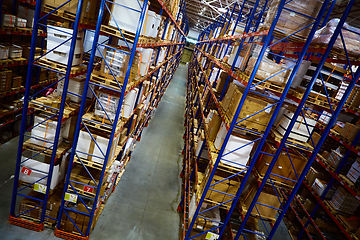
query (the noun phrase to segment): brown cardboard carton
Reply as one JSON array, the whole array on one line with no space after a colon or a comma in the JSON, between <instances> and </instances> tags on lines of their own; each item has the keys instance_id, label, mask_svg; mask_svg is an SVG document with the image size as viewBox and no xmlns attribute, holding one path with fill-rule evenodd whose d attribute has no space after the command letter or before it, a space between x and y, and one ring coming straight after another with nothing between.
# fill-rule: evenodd
<instances>
[{"instance_id":1,"label":"brown cardboard carton","mask_svg":"<svg viewBox=\"0 0 360 240\"><path fill-rule=\"evenodd\" d=\"M268 108L272 103L269 102L254 95L249 94L246 99L238 117L236 121L240 121L236 126L242 127L259 132L264 132L272 115L274 108ZM226 108L225 104L228 104L228 108L225 110L228 117L232 119L234 116L241 99L243 90L232 83L229 88L228 93L225 95L231 96L231 100L223 103L224 108ZM248 118L247 117L253 115L253 116ZM247 119L242 121L241 120L247 118ZM261 111L266 108L266 110Z\"/></svg>"},{"instance_id":2,"label":"brown cardboard carton","mask_svg":"<svg viewBox=\"0 0 360 240\"><path fill-rule=\"evenodd\" d=\"M275 218L275 216L277 212L277 210L273 208L278 208L280 207L280 203L277 196L276 195L271 189L264 188L259 197L257 201L257 202L262 204L267 205L265 206L258 204L256 204L256 208L254 207L252 211L252 214L256 215L260 214L262 218L267 218L271 219ZM247 209L250 205L255 195L257 190L257 186L255 185L254 184L250 191L247 195L243 203ZM282 200L282 199L279 194L280 200ZM272 208L267 207L267 206L271 206Z\"/></svg>"},{"instance_id":3,"label":"brown cardboard carton","mask_svg":"<svg viewBox=\"0 0 360 240\"><path fill-rule=\"evenodd\" d=\"M344 128L341 128L340 133L341 136L351 143L353 141L357 134L360 128L359 126L352 124L348 122L346 122Z\"/></svg>"},{"instance_id":4,"label":"brown cardboard carton","mask_svg":"<svg viewBox=\"0 0 360 240\"><path fill-rule=\"evenodd\" d=\"M222 120L220 116L217 112L215 112L211 120L208 125L209 137L208 141L214 141L219 130L220 126L222 122Z\"/></svg>"},{"instance_id":5,"label":"brown cardboard carton","mask_svg":"<svg viewBox=\"0 0 360 240\"><path fill-rule=\"evenodd\" d=\"M277 175L291 179L297 182L297 178L301 173L306 164L307 159L299 153L289 153L289 156L286 151L282 151L277 160L273 168L272 173ZM273 157L265 154L261 154L255 165L255 169L256 168L260 175L265 175L266 172L273 158ZM290 186L294 186L295 182L276 176L272 176L272 178L281 183ZM278 149L276 147L268 143L267 142L264 151L267 153L274 155ZM290 161L291 157L291 163ZM296 175L295 173L296 170ZM290 158L289 157L290 154Z\"/></svg>"}]
</instances>

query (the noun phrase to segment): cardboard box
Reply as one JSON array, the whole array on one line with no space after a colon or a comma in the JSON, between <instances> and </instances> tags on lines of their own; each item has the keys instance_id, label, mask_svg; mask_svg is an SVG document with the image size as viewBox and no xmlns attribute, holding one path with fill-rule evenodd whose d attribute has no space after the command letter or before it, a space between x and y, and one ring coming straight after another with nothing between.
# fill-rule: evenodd
<instances>
[{"instance_id":1,"label":"cardboard box","mask_svg":"<svg viewBox=\"0 0 360 240\"><path fill-rule=\"evenodd\" d=\"M311 17L316 18L321 8L323 1L315 0L294 0L283 6L299 13L297 13L284 9L281 14L275 29L287 35L295 32L312 23L314 19L301 15L303 14L307 15ZM268 29L271 25L275 17L277 10L279 6L280 0L275 0L270 3L269 9L263 24L263 28ZM303 38L307 37L311 29L312 28L307 28L295 34Z\"/></svg>"},{"instance_id":2,"label":"cardboard box","mask_svg":"<svg viewBox=\"0 0 360 240\"><path fill-rule=\"evenodd\" d=\"M47 46L46 48L47 52L46 59L54 61L63 64L67 65L69 57L70 51L71 40L66 41L72 37L73 31L72 29L53 26L47 26ZM78 65L82 63L83 51L83 32L79 31L77 35L75 48L73 61L72 66ZM65 43L63 42L68 41Z\"/></svg>"},{"instance_id":3,"label":"cardboard box","mask_svg":"<svg viewBox=\"0 0 360 240\"><path fill-rule=\"evenodd\" d=\"M346 122L344 128L341 128L340 133L340 135L344 138L349 142L352 143L356 136L360 128L359 126L352 124L348 122Z\"/></svg>"},{"instance_id":4,"label":"cardboard box","mask_svg":"<svg viewBox=\"0 0 360 240\"><path fill-rule=\"evenodd\" d=\"M77 156L84 159L101 164L105 163L104 162L105 155L108 148L109 139L106 137L100 136L93 133L92 132L92 136L95 140L97 144L97 146L87 131L88 130L81 130L80 132L79 139L76 150L77 152ZM110 162L115 156L116 147L118 144L119 138L118 134L113 140L110 150L110 154L108 158L108 162Z\"/></svg>"},{"instance_id":5,"label":"cardboard box","mask_svg":"<svg viewBox=\"0 0 360 240\"><path fill-rule=\"evenodd\" d=\"M247 164L250 157L250 154L255 143L245 138L235 136L231 135L226 145L224 152L225 157L221 158L220 162L226 165L232 166L238 168L244 168ZM215 140L214 145L217 150L222 146L224 140L227 133L226 125L222 123Z\"/></svg>"},{"instance_id":6,"label":"cardboard box","mask_svg":"<svg viewBox=\"0 0 360 240\"><path fill-rule=\"evenodd\" d=\"M94 113L100 118L106 120L107 122L109 118L113 121L115 118L116 113L119 103L119 97L103 91L99 91L97 95L98 100L95 105L95 109ZM124 99L120 115L121 118L129 118L135 108L136 100L138 93L138 89L136 88L127 93L127 94Z\"/></svg>"},{"instance_id":7,"label":"cardboard box","mask_svg":"<svg viewBox=\"0 0 360 240\"><path fill-rule=\"evenodd\" d=\"M255 95L249 94L246 98L243 106L237 119L237 121L242 121L236 124L241 127L258 132L264 132L269 122L273 112L274 108L269 106L273 105L266 100L262 99ZM243 94L243 89L239 87L234 83L231 83L229 87L228 91L222 103L224 110L229 118L232 119L234 116ZM252 115L255 114L255 115L249 118L247 117ZM266 110L262 110L266 108ZM247 120L241 120L246 119Z\"/></svg>"},{"instance_id":8,"label":"cardboard box","mask_svg":"<svg viewBox=\"0 0 360 240\"><path fill-rule=\"evenodd\" d=\"M215 112L208 125L209 135L209 141L214 141L218 132L220 128L220 126L222 122L222 120L220 116L217 112Z\"/></svg>"},{"instance_id":9,"label":"cardboard box","mask_svg":"<svg viewBox=\"0 0 360 240\"><path fill-rule=\"evenodd\" d=\"M307 158L306 158L296 151L296 153L291 153L287 154L287 152L283 150L279 156L272 170L272 174L275 174L292 180L286 179L272 175L271 178L279 182L284 183L289 186L295 186L297 179L300 175L307 162ZM256 168L260 175L264 176L273 158L273 157L265 154L261 154L255 165L255 169ZM276 153L277 149L278 148L268 143L267 142L263 152L273 155Z\"/></svg>"},{"instance_id":10,"label":"cardboard box","mask_svg":"<svg viewBox=\"0 0 360 240\"><path fill-rule=\"evenodd\" d=\"M110 17L109 25L117 28L118 25L120 29L121 29L135 34L138 26L143 5L144 5L144 1L133 1L119 0L115 0L114 2L115 4L110 5L112 6L111 10L112 14ZM148 13L148 4L146 7L146 13ZM144 25L146 24L143 24L142 31L141 31L143 34ZM135 9L136 11L132 10ZM130 8L131 10L128 9Z\"/></svg>"},{"instance_id":11,"label":"cardboard box","mask_svg":"<svg viewBox=\"0 0 360 240\"><path fill-rule=\"evenodd\" d=\"M226 194L236 195L237 190L240 186L240 182L233 180L236 178L233 178L225 180L225 178L221 176L215 175L214 174L213 180L212 178L211 184L216 184L214 183L221 182L210 188L216 190L216 191L213 191L209 190L206 195L205 199L219 203L225 202L231 199L232 199L232 197L223 193L228 193ZM198 172L197 177L198 181L197 182L197 192L198 194L202 193L208 180L208 174L204 174L200 172ZM216 192L217 191L223 192L222 193Z\"/></svg>"},{"instance_id":12,"label":"cardboard box","mask_svg":"<svg viewBox=\"0 0 360 240\"><path fill-rule=\"evenodd\" d=\"M306 125L303 117L299 115L297 118L296 122L293 127L289 135L289 137L297 140L303 142L307 142L309 138L310 134L315 126L316 122L316 121L309 118L306 118ZM294 113L288 110L286 110L285 109L283 117L284 116L282 120L276 129L281 135L284 135L293 117Z\"/></svg>"},{"instance_id":13,"label":"cardboard box","mask_svg":"<svg viewBox=\"0 0 360 240\"><path fill-rule=\"evenodd\" d=\"M291 69L286 69L289 67L284 64L278 64L272 61L265 56L264 56L262 60L256 73L256 77L261 79L262 80L268 79L267 80L267 81L279 84L280 85L285 85L291 72ZM249 60L247 67L245 71L246 73L251 74L252 71L258 58L252 56Z\"/></svg>"},{"instance_id":14,"label":"cardboard box","mask_svg":"<svg viewBox=\"0 0 360 240\"><path fill-rule=\"evenodd\" d=\"M359 164L360 159L359 156L354 163L352 165L346 176L347 176L347 177L351 182L356 183L357 179L358 180L360 176L360 162Z\"/></svg>"},{"instance_id":15,"label":"cardboard box","mask_svg":"<svg viewBox=\"0 0 360 240\"><path fill-rule=\"evenodd\" d=\"M51 147L55 141L55 137L57 125L57 121L51 120L52 119L46 120L51 116L48 114L43 113L38 115L34 117L34 125L35 127L31 130L31 134L30 143L47 148ZM58 142L58 146L62 141L63 130L64 125L62 125L60 131Z\"/></svg>"},{"instance_id":16,"label":"cardboard box","mask_svg":"<svg viewBox=\"0 0 360 240\"><path fill-rule=\"evenodd\" d=\"M34 154L31 152L27 151L23 153L22 159L23 163L19 173L19 180L28 183L33 183L37 181L38 184L47 185L47 178L50 164L29 158ZM58 164L53 167L53 172L50 185L51 190L55 188L65 176L66 164L67 159L63 157L61 161L58 161ZM25 172L22 167L32 170L30 171Z\"/></svg>"},{"instance_id":17,"label":"cardboard box","mask_svg":"<svg viewBox=\"0 0 360 240\"><path fill-rule=\"evenodd\" d=\"M81 13L82 18L80 19L81 23L87 24L92 23L88 21L95 21L97 20L97 16L100 8L100 2L98 1L84 0ZM59 6L63 5L59 10L59 11L63 11L71 14L75 16L77 12L78 2L79 1L75 0L69 2L65 4L66 0L46 0L42 1L43 6L49 6L55 8L59 7Z\"/></svg>"},{"instance_id":18,"label":"cardboard box","mask_svg":"<svg viewBox=\"0 0 360 240\"><path fill-rule=\"evenodd\" d=\"M309 186L312 186L314 184L315 180L316 179L321 176L323 175L312 167L311 166L307 174L306 175L305 179L307 179Z\"/></svg>"},{"instance_id":19,"label":"cardboard box","mask_svg":"<svg viewBox=\"0 0 360 240\"><path fill-rule=\"evenodd\" d=\"M282 198L280 194L276 195L273 191L274 190L269 188L264 187L263 191L262 191L257 200L258 203L264 204L265 205L256 204L256 208L254 207L251 213L258 216L260 212L261 217L264 218L274 219L277 212L277 210L272 208L279 208L280 206L279 197L281 202ZM241 204L246 206L247 210L255 196L257 189L258 189L256 185L253 185L243 202ZM263 206L266 205L268 206ZM271 207L266 207L269 206Z\"/></svg>"},{"instance_id":20,"label":"cardboard box","mask_svg":"<svg viewBox=\"0 0 360 240\"><path fill-rule=\"evenodd\" d=\"M12 44L9 49L9 58L14 59L23 57L22 56L22 47L14 44Z\"/></svg>"},{"instance_id":21,"label":"cardboard box","mask_svg":"<svg viewBox=\"0 0 360 240\"><path fill-rule=\"evenodd\" d=\"M97 188L96 189L96 185L84 167L76 165L77 166L74 166L71 172L70 179L72 186L79 192L86 195L87 192L91 192L91 196L95 196L96 192L100 190L99 197L103 196L108 184L107 184L106 180L110 172L106 172L104 176L104 180L101 186ZM98 179L99 181L101 175L101 171L96 169L90 168L86 169L91 173L92 177L98 182ZM86 191L87 187L92 187L93 189L92 191ZM69 185L69 190L73 189Z\"/></svg>"},{"instance_id":22,"label":"cardboard box","mask_svg":"<svg viewBox=\"0 0 360 240\"><path fill-rule=\"evenodd\" d=\"M8 14L2 14L2 26L7 27L15 27L16 21L16 16Z\"/></svg>"}]
</instances>

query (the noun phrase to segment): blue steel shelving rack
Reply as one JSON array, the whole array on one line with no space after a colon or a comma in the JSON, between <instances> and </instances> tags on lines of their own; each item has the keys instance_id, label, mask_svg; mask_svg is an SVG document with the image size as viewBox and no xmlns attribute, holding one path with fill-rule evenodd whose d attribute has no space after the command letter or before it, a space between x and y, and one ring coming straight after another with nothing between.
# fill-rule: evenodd
<instances>
[{"instance_id":1,"label":"blue steel shelving rack","mask_svg":"<svg viewBox=\"0 0 360 240\"><path fill-rule=\"evenodd\" d=\"M325 1L318 15L310 25L305 27L312 28L310 34L297 55L296 63L286 85L280 94L275 93L278 97L271 107L276 106L268 125L264 133L258 133L236 126L239 113L249 92L253 92L251 88L261 84L273 76L254 84L254 78L260 62L267 48L271 48L282 42L291 47L291 36L283 36L274 30L277 20L283 8L288 10L286 1L281 1L271 26L266 33L259 31L258 25L262 20L262 15L267 9L267 0L264 5L259 8L257 0L249 16L243 20L241 15L243 7L239 6L238 18L231 19L236 8L235 6L229 20L228 13L211 26L200 35L196 50L190 67L187 100L187 118L185 124L187 128L185 134L184 163L183 173L185 184L183 197L179 209L184 210L184 220L183 225L185 233L183 237L187 239L194 239L198 236L205 236L209 231L222 236L233 212L252 172L256 161L261 154L270 155L272 159L263 178L258 180L259 187L250 205L244 215L240 227L234 231L236 235L234 239L250 234L264 235L268 239L272 239L284 215L295 195L323 142L340 111L356 80L359 76L359 71L353 74L349 86L335 110L331 109L332 113L331 119L324 131L321 138L316 146L306 146L287 141L291 130L298 116L305 116L303 110L304 105L308 99L310 91L332 49L333 44L337 37L354 1L350 1L334 35L327 48L323 53L316 71L302 98L291 122L284 136L278 144L278 149L274 155L262 152L262 147L267 139L271 138L270 131L277 114L290 88L291 83L302 59L311 58L311 53L307 51L313 35L318 28L324 26L329 18L331 11L334 6L335 1ZM218 99L211 89L210 94L204 108L198 92L200 83L209 88L213 87L208 83L211 76L206 76L204 69L209 66L209 62L214 63L229 74L228 81L231 76L246 86L234 118L227 127L228 132L217 155L211 152L211 142L207 141L205 113L210 100L214 102L224 122L224 114L219 106L225 92L225 87ZM241 182L235 196L214 189L216 185L222 182L210 183L216 170L220 168L220 160L225 160L224 150L231 133L235 129L243 130L258 136L254 141L259 143L247 166L238 166L242 169L232 173L227 179L231 179L237 176L241 176ZM234 65L229 69L217 58L222 58L219 50L215 48L215 52L209 52L212 46L220 42L220 45L231 38L241 40L239 50L236 56L238 56L242 47L246 46L244 37L251 37L247 42L253 42L256 35L264 35L261 42L262 48L253 71L247 78L237 75L233 72ZM297 173L294 168L297 181L271 173L282 150L289 151L292 146L304 151L312 152L304 169ZM277 194L281 208L276 208L257 202L258 198L266 184L271 186L278 192L272 177L279 177L294 182L295 186L291 189L286 201L282 202ZM205 188L196 201L193 217L189 216L190 198L194 196L191 184L196 174L199 160L201 153L207 147L209 151L209 176ZM266 228L265 221L258 210L257 206L267 207L277 210L280 215L270 224L271 230L266 229L266 234L259 233L245 227L250 216L253 209L258 213L258 217ZM211 39L210 33L219 31L217 27L226 27L231 20L244 23L245 27L244 33L250 34L243 37L220 37L216 39ZM206 202L205 197L210 192L230 196L230 201L214 203L210 209L200 211L201 203ZM210 210L222 207L229 209L226 218L218 222L201 215ZM196 135L204 127L205 137L198 157L193 156L194 146L192 140L191 131ZM203 231L194 229L197 219L202 219L216 224L211 228ZM285 47L282 53L277 54L273 53L274 56L285 59L289 56ZM193 115L200 120L197 126L191 119ZM351 65L350 59L345 47L346 57L345 61ZM231 207L224 207L226 203L231 203ZM204 57L208 60L201 66ZM264 95L257 92L258 96L267 97ZM327 103L331 107L329 95ZM196 77L199 72L201 77ZM234 151L244 146L229 151Z\"/></svg>"},{"instance_id":2,"label":"blue steel shelving rack","mask_svg":"<svg viewBox=\"0 0 360 240\"><path fill-rule=\"evenodd\" d=\"M70 38L57 46L46 53L35 59L35 48L37 44L38 30L40 26L46 29L52 27L46 25L48 17L51 17L53 12L60 8L61 6L50 13L40 16L41 8L41 1L38 1L35 8L35 13L33 31L31 42L32 46L30 52L27 77L26 81L23 112L23 116L27 116L31 110L29 106L39 95L62 80L65 82L62 95L62 100L58 109L36 103L40 112L44 111L46 112L53 111L52 115L42 122L27 129L27 118L22 118L15 172L14 183L9 221L12 224L38 231L43 230L45 218L57 220L49 216L46 216L47 201L50 193L50 187L54 166L57 162L70 148L67 143L59 143L60 131L61 123L65 120L63 114L65 106L65 101L67 93L68 81L71 76L75 76L71 72L72 68L67 68L64 72L37 64L37 60L44 58L48 53L53 51L66 42L70 43L70 56L67 63L71 67L73 59L75 46L75 41L71 41L77 38L79 26L82 1L79 1L77 8L77 15L74 21L73 33ZM50 85L46 88L34 93L32 91L33 89L32 84L34 68L43 68L56 73L63 75L60 79ZM41 124L50 120L58 123L57 124L54 142L45 141L29 134L31 130L37 127ZM46 154L51 156L48 172L38 170L23 166L26 161L32 160L39 161L35 158ZM40 204L21 214L15 214L18 196L38 201ZM22 154L25 149L24 142L30 138L34 138L50 145L50 147L29 147L25 148L34 152L30 157L26 157L22 160ZM29 183L23 183L24 187L19 184L20 174L30 175L37 172L46 176ZM42 199L30 197L26 195L28 190L33 188L38 184L44 194ZM25 220L22 217L35 208L40 208L41 212L38 219ZM64 144L61 153L57 153L58 148L58 144ZM40 180L46 180L46 184L39 184ZM42 54L45 42L41 41Z\"/></svg>"},{"instance_id":3,"label":"blue steel shelving rack","mask_svg":"<svg viewBox=\"0 0 360 240\"><path fill-rule=\"evenodd\" d=\"M77 154L76 149L79 132L83 126L91 133L84 120L83 114L89 105L86 101L87 91L94 91L89 87L98 85L90 80L95 58L95 53L98 46L104 46L104 43L98 43L98 39L103 15L109 8L104 4L112 2L103 0L101 4L101 9L96 27L95 38L91 52L87 73L86 84L79 112L79 116L68 168L61 206L57 218L48 216L46 210L48 199L50 195L50 181L52 177L52 172L60 157L70 150L71 146L67 144L65 149L61 154L57 153L57 145L60 133L60 127L65 118L63 117L66 95L70 93L67 89L70 77L86 73L71 74L71 67L62 72L46 67L36 62L40 58L34 59L37 36L37 30L33 32L31 49L23 111L25 114L29 111L28 106L43 90L31 96L31 84L33 67L42 67L62 75L66 75L48 87L53 87L61 80L65 80L60 109L44 122L54 118L58 119L55 140L50 147L41 149L32 157L22 160L23 142L27 136L24 134L34 128L26 129L26 118L23 118L18 153L10 218L10 223L36 231L42 231L45 219L50 219L58 223L55 232L56 236L68 239L87 239L93 226L95 212L99 212L99 205L103 200L98 191L91 197L76 191L70 184L75 182L69 179L75 164L84 167L89 174L91 167L78 158L78 163L74 163L74 158ZM178 14L174 17L161 0L152 2L161 6L160 15L166 12L167 18L164 31L161 40L165 39L166 29L171 25L176 29L167 40L154 43L137 43L146 11L146 7L142 8L136 36L133 41L133 46L130 50L130 63L132 63L137 47L148 48L153 48L156 54L154 64L156 64L162 46L166 51L166 56L163 62L151 67L145 77L141 78L137 84L141 90L144 80L150 78L151 88L148 92L151 100L150 105L142 115L143 121L137 125L132 135L129 130L134 118L129 118L127 137L133 136L134 141L140 138L142 130L147 125L171 78L180 61L181 54L185 43L185 37L188 32L185 4L182 0ZM66 193L72 190L79 199L79 204L84 203L83 198L87 201L92 200L93 206L83 204L88 212L82 213L84 217L89 217L88 225L84 231L80 230L72 219L71 222L78 233L61 231L63 216L69 216L68 212L75 213L82 212L68 208L68 201L64 200ZM20 168L22 163L46 153L51 156L48 175L33 183L27 183L25 187L18 186L20 174L35 172L32 168ZM79 25L81 17L82 1L79 0L76 18L72 25L74 34L67 42L71 43L70 56L68 66L71 65L76 41L70 41L76 39L79 27L86 29L93 26ZM41 26L46 29L47 18L54 12L70 1L70 0L48 14L41 15L41 1L36 3L34 30ZM43 179L48 179L44 194L42 199L34 198L26 195L30 187ZM19 215L15 213L19 197L39 201L38 205ZM131 64L129 65L123 86L118 83L119 89L109 89L114 92L118 92L121 96L120 106L122 106L123 98L134 86L127 88L127 82L130 76ZM106 168L110 148L107 148L101 173L97 186L101 186ZM38 219L22 218L27 213L40 207L42 211ZM110 147L114 134L119 134L119 128L106 123L99 123L103 126L110 126L111 134L109 143ZM111 179L112 185L118 182L120 173L116 173ZM126 157L128 163L132 150L127 152ZM136 101L137 105L145 100L138 97ZM97 188L86 184L82 184L92 190ZM117 110L116 120L119 119L120 107ZM115 159L121 161L121 154ZM110 188L110 193L114 190L115 186ZM145 7L149 1L143 1ZM41 106L37 103L38 108L49 106ZM41 41L42 49L45 41ZM63 42L51 51L65 43ZM160 77L160 67L163 71ZM43 58L49 51L41 56ZM108 88L105 84L102 88ZM94 177L90 176L95 183Z\"/></svg>"},{"instance_id":4,"label":"blue steel shelving rack","mask_svg":"<svg viewBox=\"0 0 360 240\"><path fill-rule=\"evenodd\" d=\"M106 122L101 122L87 118L85 111L85 104L83 101L80 108L80 115L77 122L74 140L67 173L62 201L59 212L58 220L55 232L56 236L67 239L88 239L89 235L95 224L97 214L101 213L103 202L106 200L104 195L100 195L100 189L105 181L104 178L108 165L109 161L120 161L125 160L125 166L131 156L132 148L134 147L136 140L140 140L142 129L147 125L153 110L157 105L161 98L162 94L171 78L174 70L178 66L185 39L184 35L188 32L187 25L185 7L184 1L181 2L181 7L176 17L172 16L166 8L162 1L158 1L162 8L160 15L165 10L168 15L165 26L166 29L172 23L176 28L170 39L172 43L156 44L139 44L138 40L140 36L141 30L147 11L148 0L143 0L142 5L138 2L141 8L139 20L134 40L132 41L133 47L128 47L128 54L130 58L124 81L121 85L110 70L111 74L118 87L100 86L120 96L116 114L113 120L106 116ZM153 48L158 47L155 62L156 64L162 45L166 50L165 60L148 73L146 77L135 83L139 88L140 94L144 79L150 77L150 82L154 85L151 90L150 95L152 100L148 109L138 117L144 116L144 121L136 127L133 133L130 132L130 127L134 121L133 116L129 119L127 135L128 143L130 138L132 147L126 150L125 146L114 146L123 152L123 154L116 152L114 159L109 159L111 149L115 136L119 135L124 125L121 121L121 110L126 94L130 92L135 86L127 87L131 77L130 73L138 45L140 47L149 47ZM83 152L76 150L79 138L80 130L84 130L91 136L92 140L95 144L95 149L100 147L92 135L96 132L91 124L97 123L108 130L109 136L106 151L101 151L103 163L101 169L100 177L98 179L90 173L92 167L78 155ZM83 98L86 96L88 91L94 91L89 87L98 85L91 80L96 49L103 44L98 43L102 20L104 12L109 10L105 3L114 4L110 1L102 0L94 37L84 89ZM91 184L82 183L71 179L72 172L75 166L84 169L88 174L91 179ZM72 218L73 214L77 214L87 219L87 223L81 230ZM66 217L70 220L74 230L64 229L62 223ZM114 173L111 182L115 185L119 177L119 173ZM74 184L81 185L89 190L88 192L79 190L79 187L75 188ZM76 199L73 205L66 196L75 196ZM102 54L101 58L108 67L109 65ZM137 104L143 101L138 95L136 102ZM116 36L127 43L128 41L121 36ZM161 67L163 69L161 77L159 74ZM180 14L182 18L181 24L177 22L180 21ZM123 51L115 48L111 48L116 51ZM83 210L77 209L80 204ZM118 30L122 36L122 32L119 27ZM162 37L165 38L165 30ZM127 7L131 11L135 10Z\"/></svg>"}]
</instances>

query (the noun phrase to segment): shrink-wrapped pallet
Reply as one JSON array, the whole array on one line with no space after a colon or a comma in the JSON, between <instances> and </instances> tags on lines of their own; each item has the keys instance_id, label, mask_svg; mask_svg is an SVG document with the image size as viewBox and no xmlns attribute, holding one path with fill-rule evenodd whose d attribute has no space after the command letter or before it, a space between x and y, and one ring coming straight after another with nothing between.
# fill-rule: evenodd
<instances>
[{"instance_id":1,"label":"shrink-wrapped pallet","mask_svg":"<svg viewBox=\"0 0 360 240\"><path fill-rule=\"evenodd\" d=\"M353 27L346 23L345 22L341 31L344 39L347 53L355 57L360 57L360 29ZM316 31L312 43L318 43L323 44L326 46L329 42L334 33L337 26L340 20L336 18L331 20L322 28ZM344 51L344 48L340 34L336 40L333 47L334 48L340 51Z\"/></svg>"}]
</instances>

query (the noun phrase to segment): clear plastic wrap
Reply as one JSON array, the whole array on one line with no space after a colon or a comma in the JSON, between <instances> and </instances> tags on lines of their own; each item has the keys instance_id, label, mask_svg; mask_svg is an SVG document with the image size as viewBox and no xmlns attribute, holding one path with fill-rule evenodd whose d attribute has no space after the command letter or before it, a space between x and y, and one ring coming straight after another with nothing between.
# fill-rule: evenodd
<instances>
[{"instance_id":1,"label":"clear plastic wrap","mask_svg":"<svg viewBox=\"0 0 360 240\"><path fill-rule=\"evenodd\" d=\"M323 2L322 0L293 0L285 4L286 9L283 9L280 16L276 26L276 30L286 35L289 35L297 32L296 35L302 38L306 38L310 32L311 27L306 28L302 30L301 29L309 25L313 22L312 18L306 17L309 16L315 18L318 14L320 9ZM279 9L280 0L273 0L270 4L265 20L263 24L263 28L268 29L271 25L274 20L278 7Z\"/></svg>"},{"instance_id":2,"label":"clear plastic wrap","mask_svg":"<svg viewBox=\"0 0 360 240\"><path fill-rule=\"evenodd\" d=\"M263 80L268 79L268 81L279 84L281 85L286 84L288 78L291 70L290 69L284 70L289 67L284 64L278 64L274 62L266 57L263 57L263 58L256 73L256 77L261 79ZM257 60L257 58L253 57L252 56L249 60L247 67L245 71L246 73L250 74L253 70L254 67Z\"/></svg>"},{"instance_id":3,"label":"clear plastic wrap","mask_svg":"<svg viewBox=\"0 0 360 240\"><path fill-rule=\"evenodd\" d=\"M345 22L342 31L343 36L346 47L348 54L354 57L360 57L360 29L353 27L346 23ZM328 44L335 31L340 19L336 18L331 20L322 28L316 31L312 43ZM340 34L336 40L333 47L337 50L344 51L344 46L341 39Z\"/></svg>"}]
</instances>

